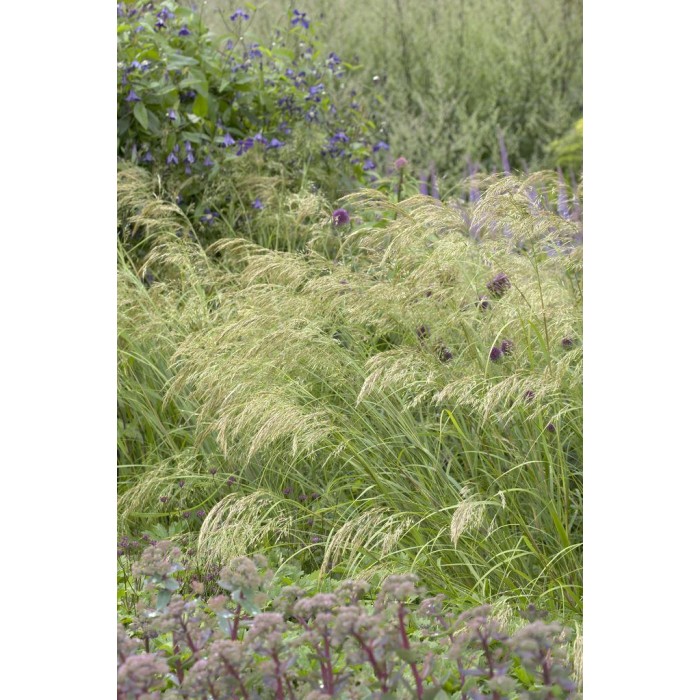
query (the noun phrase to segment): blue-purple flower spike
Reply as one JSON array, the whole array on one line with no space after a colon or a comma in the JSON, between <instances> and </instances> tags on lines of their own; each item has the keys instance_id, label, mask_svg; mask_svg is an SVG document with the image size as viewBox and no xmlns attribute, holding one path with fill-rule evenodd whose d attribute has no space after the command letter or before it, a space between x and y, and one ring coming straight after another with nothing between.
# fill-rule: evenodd
<instances>
[{"instance_id":1,"label":"blue-purple flower spike","mask_svg":"<svg viewBox=\"0 0 700 700\"><path fill-rule=\"evenodd\" d=\"M499 129L498 135L498 139L502 164L503 169L506 174L510 174L511 172L503 132Z\"/></svg>"},{"instance_id":2,"label":"blue-purple flower spike","mask_svg":"<svg viewBox=\"0 0 700 700\"><path fill-rule=\"evenodd\" d=\"M496 297L500 297L511 287L511 283L506 274L501 272L499 273L486 285L488 290Z\"/></svg>"}]
</instances>

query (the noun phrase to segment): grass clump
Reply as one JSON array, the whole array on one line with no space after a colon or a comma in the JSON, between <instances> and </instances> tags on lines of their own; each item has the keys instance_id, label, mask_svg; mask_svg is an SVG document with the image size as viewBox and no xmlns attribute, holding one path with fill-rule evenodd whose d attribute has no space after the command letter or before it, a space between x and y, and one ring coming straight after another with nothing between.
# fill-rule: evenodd
<instances>
[{"instance_id":1,"label":"grass clump","mask_svg":"<svg viewBox=\"0 0 700 700\"><path fill-rule=\"evenodd\" d=\"M331 577L414 572L432 589L468 603L507 600L576 616L581 612L582 460L581 433L581 264L580 223L553 210L558 180L550 174L493 178L474 205L415 195L399 202L377 190L363 190L340 201L352 220L335 227L321 194L308 215L309 238L302 250L271 250L242 238L222 239L206 249L176 231L159 231L144 265L157 279L147 288L126 255L120 263L120 384L121 408L120 520L123 530L185 519L201 556L211 563L255 551L289 552L307 568Z\"/></svg>"}]
</instances>

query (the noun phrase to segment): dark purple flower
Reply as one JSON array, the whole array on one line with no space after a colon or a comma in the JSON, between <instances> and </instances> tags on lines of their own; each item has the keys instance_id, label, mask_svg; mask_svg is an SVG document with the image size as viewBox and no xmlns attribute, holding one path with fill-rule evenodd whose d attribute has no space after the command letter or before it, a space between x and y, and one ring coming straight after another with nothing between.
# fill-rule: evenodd
<instances>
[{"instance_id":1,"label":"dark purple flower","mask_svg":"<svg viewBox=\"0 0 700 700\"><path fill-rule=\"evenodd\" d=\"M142 160L144 162L152 162L155 160L154 159L150 151L150 150L143 155Z\"/></svg>"},{"instance_id":2,"label":"dark purple flower","mask_svg":"<svg viewBox=\"0 0 700 700\"><path fill-rule=\"evenodd\" d=\"M283 495L288 496L292 493L292 489L288 487L283 490Z\"/></svg>"},{"instance_id":3,"label":"dark purple flower","mask_svg":"<svg viewBox=\"0 0 700 700\"><path fill-rule=\"evenodd\" d=\"M180 30L178 33L179 36L186 36L191 35L191 31L188 29L186 25L184 25Z\"/></svg>"},{"instance_id":4,"label":"dark purple flower","mask_svg":"<svg viewBox=\"0 0 700 700\"><path fill-rule=\"evenodd\" d=\"M227 480L227 484L231 486L236 482L236 480L234 476L230 476Z\"/></svg>"},{"instance_id":5,"label":"dark purple flower","mask_svg":"<svg viewBox=\"0 0 700 700\"><path fill-rule=\"evenodd\" d=\"M408 165L408 161L405 157L401 156L394 161L394 166L397 171L399 171L403 169Z\"/></svg>"},{"instance_id":6,"label":"dark purple flower","mask_svg":"<svg viewBox=\"0 0 700 700\"><path fill-rule=\"evenodd\" d=\"M191 517L191 513L187 512L186 512L182 514L183 519L188 519Z\"/></svg>"},{"instance_id":7,"label":"dark purple flower","mask_svg":"<svg viewBox=\"0 0 700 700\"><path fill-rule=\"evenodd\" d=\"M442 362L448 362L453 359L453 355L451 351L444 345L440 345L438 348L438 359Z\"/></svg>"},{"instance_id":8,"label":"dark purple flower","mask_svg":"<svg viewBox=\"0 0 700 700\"><path fill-rule=\"evenodd\" d=\"M509 279L503 272L499 273L486 285L488 290L496 297L500 297L511 287L511 283Z\"/></svg>"},{"instance_id":9,"label":"dark purple flower","mask_svg":"<svg viewBox=\"0 0 700 700\"><path fill-rule=\"evenodd\" d=\"M308 19L306 19L306 13L299 12L298 10L294 9L293 12L293 17L291 21L291 25L294 26L300 24L306 29L308 29L310 24Z\"/></svg>"},{"instance_id":10,"label":"dark purple flower","mask_svg":"<svg viewBox=\"0 0 700 700\"><path fill-rule=\"evenodd\" d=\"M308 498L308 496L304 494L301 494L298 499L299 502L306 502Z\"/></svg>"},{"instance_id":11,"label":"dark purple flower","mask_svg":"<svg viewBox=\"0 0 700 700\"><path fill-rule=\"evenodd\" d=\"M202 520L205 516L206 514L206 511L202 509L199 509L196 513L197 517L202 518Z\"/></svg>"},{"instance_id":12,"label":"dark purple flower","mask_svg":"<svg viewBox=\"0 0 700 700\"><path fill-rule=\"evenodd\" d=\"M171 152L168 156L166 160L167 164L172 165L177 165L179 161L177 157L174 152Z\"/></svg>"},{"instance_id":13,"label":"dark purple flower","mask_svg":"<svg viewBox=\"0 0 700 700\"><path fill-rule=\"evenodd\" d=\"M490 305L490 303L487 297L482 295L478 299L477 303L477 307L482 311L484 311L488 309Z\"/></svg>"},{"instance_id":14,"label":"dark purple flower","mask_svg":"<svg viewBox=\"0 0 700 700\"><path fill-rule=\"evenodd\" d=\"M163 503L165 503L169 500L167 496L161 496L159 500Z\"/></svg>"},{"instance_id":15,"label":"dark purple flower","mask_svg":"<svg viewBox=\"0 0 700 700\"><path fill-rule=\"evenodd\" d=\"M320 494L316 492L313 492L310 497L312 501L313 500L316 500L320 498Z\"/></svg>"},{"instance_id":16,"label":"dark purple flower","mask_svg":"<svg viewBox=\"0 0 700 700\"><path fill-rule=\"evenodd\" d=\"M341 208L334 211L332 215L333 224L336 226L342 226L350 222L350 216L346 209Z\"/></svg>"},{"instance_id":17,"label":"dark purple flower","mask_svg":"<svg viewBox=\"0 0 700 700\"><path fill-rule=\"evenodd\" d=\"M376 165L370 158L366 158L363 165L363 170L366 171L376 169Z\"/></svg>"},{"instance_id":18,"label":"dark purple flower","mask_svg":"<svg viewBox=\"0 0 700 700\"><path fill-rule=\"evenodd\" d=\"M279 148L285 145L284 142L281 141L276 138L272 138L268 144L268 148Z\"/></svg>"},{"instance_id":19,"label":"dark purple flower","mask_svg":"<svg viewBox=\"0 0 700 700\"><path fill-rule=\"evenodd\" d=\"M316 95L324 90L324 86L322 82L318 84L319 85L313 86L309 89L309 95L313 96Z\"/></svg>"},{"instance_id":20,"label":"dark purple flower","mask_svg":"<svg viewBox=\"0 0 700 700\"><path fill-rule=\"evenodd\" d=\"M500 348L502 353L507 355L511 354L514 348L514 342L508 339L504 339L501 344Z\"/></svg>"},{"instance_id":21,"label":"dark purple flower","mask_svg":"<svg viewBox=\"0 0 700 700\"><path fill-rule=\"evenodd\" d=\"M205 208L203 216L200 217L200 221L208 225L213 225L216 219L221 217L218 212L212 211L208 208Z\"/></svg>"},{"instance_id":22,"label":"dark purple flower","mask_svg":"<svg viewBox=\"0 0 700 700\"><path fill-rule=\"evenodd\" d=\"M494 346L491 350L489 355L489 359L493 362L500 360L503 354L502 350L498 346Z\"/></svg>"},{"instance_id":23,"label":"dark purple flower","mask_svg":"<svg viewBox=\"0 0 700 700\"><path fill-rule=\"evenodd\" d=\"M380 140L378 143L373 146L373 152L377 152L381 150L385 150L388 151L390 147L389 146L386 142Z\"/></svg>"},{"instance_id":24,"label":"dark purple flower","mask_svg":"<svg viewBox=\"0 0 700 700\"><path fill-rule=\"evenodd\" d=\"M418 337L420 341L426 338L430 335L430 331L428 327L424 325L420 325L416 330L417 337Z\"/></svg>"},{"instance_id":25,"label":"dark purple flower","mask_svg":"<svg viewBox=\"0 0 700 700\"><path fill-rule=\"evenodd\" d=\"M547 423L546 430L552 433L556 432L556 429L553 423Z\"/></svg>"},{"instance_id":26,"label":"dark purple flower","mask_svg":"<svg viewBox=\"0 0 700 700\"><path fill-rule=\"evenodd\" d=\"M321 537L316 535L311 537L311 542L315 544L320 542L321 541Z\"/></svg>"},{"instance_id":27,"label":"dark purple flower","mask_svg":"<svg viewBox=\"0 0 700 700\"><path fill-rule=\"evenodd\" d=\"M259 132L253 137L253 141L259 143L263 143L261 144L266 145L268 144L268 140L263 136L261 132Z\"/></svg>"},{"instance_id":28,"label":"dark purple flower","mask_svg":"<svg viewBox=\"0 0 700 700\"><path fill-rule=\"evenodd\" d=\"M575 344L573 339L568 337L566 337L562 339L561 344L563 348L567 350L573 348L574 344Z\"/></svg>"},{"instance_id":29,"label":"dark purple flower","mask_svg":"<svg viewBox=\"0 0 700 700\"><path fill-rule=\"evenodd\" d=\"M264 205L259 198L256 198L251 205L254 209L258 210L262 210L264 207Z\"/></svg>"},{"instance_id":30,"label":"dark purple flower","mask_svg":"<svg viewBox=\"0 0 700 700\"><path fill-rule=\"evenodd\" d=\"M524 394L523 397L527 403L534 401L535 396L535 392L531 390L527 390Z\"/></svg>"},{"instance_id":31,"label":"dark purple flower","mask_svg":"<svg viewBox=\"0 0 700 700\"><path fill-rule=\"evenodd\" d=\"M209 470L209 473L213 476L217 473L217 469L215 468L213 468Z\"/></svg>"},{"instance_id":32,"label":"dark purple flower","mask_svg":"<svg viewBox=\"0 0 700 700\"><path fill-rule=\"evenodd\" d=\"M175 18L175 14L167 8L164 7L156 16L162 20L164 21L167 20Z\"/></svg>"},{"instance_id":33,"label":"dark purple flower","mask_svg":"<svg viewBox=\"0 0 700 700\"><path fill-rule=\"evenodd\" d=\"M239 19L243 21L251 19L249 15L243 9L239 8L240 9L235 10L233 14L229 17L233 22Z\"/></svg>"},{"instance_id":34,"label":"dark purple flower","mask_svg":"<svg viewBox=\"0 0 700 700\"><path fill-rule=\"evenodd\" d=\"M236 142L231 135L227 132L224 136L222 141L222 145L225 147L229 147L234 145Z\"/></svg>"},{"instance_id":35,"label":"dark purple flower","mask_svg":"<svg viewBox=\"0 0 700 700\"><path fill-rule=\"evenodd\" d=\"M178 482L179 487L182 488L184 487L186 482L185 481L185 480L180 479Z\"/></svg>"},{"instance_id":36,"label":"dark purple flower","mask_svg":"<svg viewBox=\"0 0 700 700\"><path fill-rule=\"evenodd\" d=\"M203 163L206 167L210 167L214 165L214 163L208 154L203 162Z\"/></svg>"},{"instance_id":37,"label":"dark purple flower","mask_svg":"<svg viewBox=\"0 0 700 700\"><path fill-rule=\"evenodd\" d=\"M177 119L177 114L175 110L171 108L171 109L168 110L167 115L168 118L173 121Z\"/></svg>"},{"instance_id":38,"label":"dark purple flower","mask_svg":"<svg viewBox=\"0 0 700 700\"><path fill-rule=\"evenodd\" d=\"M132 88L126 98L127 103L128 102L132 102L141 101L141 99L135 92Z\"/></svg>"},{"instance_id":39,"label":"dark purple flower","mask_svg":"<svg viewBox=\"0 0 700 700\"><path fill-rule=\"evenodd\" d=\"M252 43L249 48L247 52L248 57L252 59L253 58L262 58L262 53L259 48L259 43Z\"/></svg>"}]
</instances>

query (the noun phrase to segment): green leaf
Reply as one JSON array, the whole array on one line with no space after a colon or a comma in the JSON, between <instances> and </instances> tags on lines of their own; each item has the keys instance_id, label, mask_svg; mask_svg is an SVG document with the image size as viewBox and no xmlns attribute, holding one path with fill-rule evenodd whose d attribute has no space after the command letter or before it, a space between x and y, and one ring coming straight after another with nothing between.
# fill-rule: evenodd
<instances>
[{"instance_id":1,"label":"green leaf","mask_svg":"<svg viewBox=\"0 0 700 700\"><path fill-rule=\"evenodd\" d=\"M202 94L198 94L194 102L193 107L193 113L198 116L205 119L208 114L208 98Z\"/></svg>"},{"instance_id":2,"label":"green leaf","mask_svg":"<svg viewBox=\"0 0 700 700\"><path fill-rule=\"evenodd\" d=\"M440 687L431 688L424 690L423 695L423 700L449 700L450 696Z\"/></svg>"},{"instance_id":3,"label":"green leaf","mask_svg":"<svg viewBox=\"0 0 700 700\"><path fill-rule=\"evenodd\" d=\"M407 649L401 648L396 650L396 655L404 661L408 663L417 663L422 657L420 653L417 649Z\"/></svg>"},{"instance_id":4,"label":"green leaf","mask_svg":"<svg viewBox=\"0 0 700 700\"><path fill-rule=\"evenodd\" d=\"M163 610L169 602L172 595L172 591L161 589L158 593L156 604L156 608L159 610Z\"/></svg>"},{"instance_id":5,"label":"green leaf","mask_svg":"<svg viewBox=\"0 0 700 700\"><path fill-rule=\"evenodd\" d=\"M134 115L136 119L142 127L146 130L148 130L148 112L146 108L142 102L138 102L134 109Z\"/></svg>"}]
</instances>

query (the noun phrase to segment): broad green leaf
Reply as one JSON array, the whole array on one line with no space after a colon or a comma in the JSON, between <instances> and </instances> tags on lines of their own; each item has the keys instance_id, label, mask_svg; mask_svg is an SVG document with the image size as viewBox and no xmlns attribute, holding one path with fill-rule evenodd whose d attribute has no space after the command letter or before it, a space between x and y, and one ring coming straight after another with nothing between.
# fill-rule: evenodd
<instances>
[{"instance_id":1,"label":"broad green leaf","mask_svg":"<svg viewBox=\"0 0 700 700\"><path fill-rule=\"evenodd\" d=\"M199 117L206 118L208 111L208 100L206 96L200 93L196 98L193 105L193 113Z\"/></svg>"},{"instance_id":2,"label":"broad green leaf","mask_svg":"<svg viewBox=\"0 0 700 700\"><path fill-rule=\"evenodd\" d=\"M147 130L148 128L148 112L146 108L142 102L138 102L134 109L134 115L136 119L143 128Z\"/></svg>"}]
</instances>

